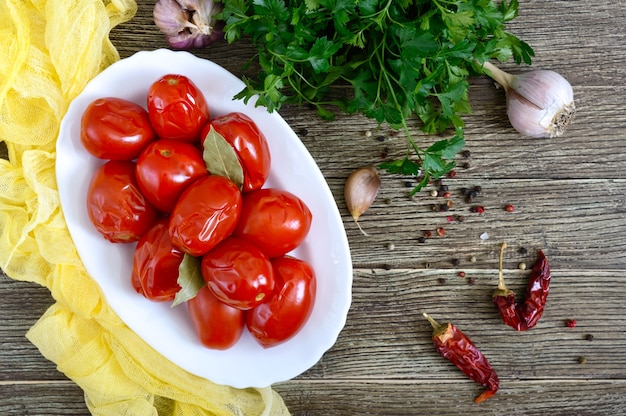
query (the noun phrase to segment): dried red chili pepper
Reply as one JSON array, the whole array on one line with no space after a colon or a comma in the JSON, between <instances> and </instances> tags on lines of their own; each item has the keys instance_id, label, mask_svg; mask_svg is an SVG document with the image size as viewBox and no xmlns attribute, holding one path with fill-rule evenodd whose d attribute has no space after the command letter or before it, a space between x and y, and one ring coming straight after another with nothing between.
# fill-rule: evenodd
<instances>
[{"instance_id":1,"label":"dried red chili pepper","mask_svg":"<svg viewBox=\"0 0 626 416\"><path fill-rule=\"evenodd\" d=\"M449 322L443 324L439 324L432 318L427 313L422 314L427 318L433 328L433 333L432 337L434 345L439 353L454 364L471 379L487 388L482 394L475 398L475 402L479 403L493 396L497 391L499 387L499 378L487 359L483 354L464 333Z\"/></svg>"},{"instance_id":2,"label":"dried red chili pepper","mask_svg":"<svg viewBox=\"0 0 626 416\"><path fill-rule=\"evenodd\" d=\"M519 331L523 331L531 328L535 326L543 313L549 291L549 286L551 278L551 273L547 259L542 251L538 249L538 257L532 269L528 282L525 299L523 303L517 303L515 297L515 293L507 288L504 282L503 269L502 270L503 252L507 245L503 243L500 250L499 273L499 281L498 288L494 291L492 299L494 303L497 307L503 319L504 323Z\"/></svg>"}]
</instances>

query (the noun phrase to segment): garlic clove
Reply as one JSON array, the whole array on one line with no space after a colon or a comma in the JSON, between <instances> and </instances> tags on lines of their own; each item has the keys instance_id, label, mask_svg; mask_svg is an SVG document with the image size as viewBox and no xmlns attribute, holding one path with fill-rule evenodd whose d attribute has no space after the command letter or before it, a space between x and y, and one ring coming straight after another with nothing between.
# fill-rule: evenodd
<instances>
[{"instance_id":1,"label":"garlic clove","mask_svg":"<svg viewBox=\"0 0 626 416\"><path fill-rule=\"evenodd\" d=\"M367 235L358 222L361 215L371 206L377 195L381 185L381 181L379 175L374 167L369 166L360 168L351 173L346 182L344 188L344 196L347 207L353 219L363 234Z\"/></svg>"}]
</instances>

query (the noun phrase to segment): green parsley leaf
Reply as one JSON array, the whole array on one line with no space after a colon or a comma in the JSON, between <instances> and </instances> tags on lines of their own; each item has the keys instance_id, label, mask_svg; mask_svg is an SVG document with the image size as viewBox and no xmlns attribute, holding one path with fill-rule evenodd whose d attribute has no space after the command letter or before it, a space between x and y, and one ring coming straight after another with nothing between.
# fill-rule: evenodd
<instances>
[{"instance_id":1,"label":"green parsley leaf","mask_svg":"<svg viewBox=\"0 0 626 416\"><path fill-rule=\"evenodd\" d=\"M306 103L314 107L322 119L333 120L334 108L349 113L358 113L404 131L407 137L407 154L403 159L382 163L381 167L391 173L420 177L415 192L427 184L430 179L440 177L454 168L453 159L463 146L463 115L471 112L468 94L469 78L481 73L480 64L491 59L502 61L512 59L518 64L531 64L534 53L529 45L506 30L506 23L518 17L519 0L470 0L252 0L223 0L223 10L218 17L225 22L224 32L228 43L248 38L258 50L256 58L260 70L256 79L243 78L245 87L236 97L246 100L256 97L256 105L266 106L269 111L279 110L282 105ZM410 135L407 120L417 116L422 122L421 130L428 134L454 131L454 136L423 147Z\"/></svg>"}]
</instances>

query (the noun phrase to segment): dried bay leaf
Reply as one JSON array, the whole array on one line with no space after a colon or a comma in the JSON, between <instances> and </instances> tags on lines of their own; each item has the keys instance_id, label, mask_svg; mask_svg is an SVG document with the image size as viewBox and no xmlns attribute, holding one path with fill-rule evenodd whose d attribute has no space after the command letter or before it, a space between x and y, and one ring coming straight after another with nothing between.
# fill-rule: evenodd
<instances>
[{"instance_id":1,"label":"dried bay leaf","mask_svg":"<svg viewBox=\"0 0 626 416\"><path fill-rule=\"evenodd\" d=\"M229 179L241 188L243 183L244 177L243 169L236 152L232 146L227 142L225 138L221 135L211 126L209 131L203 142L203 156L207 169L211 174L223 176Z\"/></svg>"},{"instance_id":2,"label":"dried bay leaf","mask_svg":"<svg viewBox=\"0 0 626 416\"><path fill-rule=\"evenodd\" d=\"M177 282L181 288L176 294L171 307L173 307L185 302L195 297L201 288L206 285L201 273L201 258L185 254L179 268L179 275Z\"/></svg>"}]
</instances>

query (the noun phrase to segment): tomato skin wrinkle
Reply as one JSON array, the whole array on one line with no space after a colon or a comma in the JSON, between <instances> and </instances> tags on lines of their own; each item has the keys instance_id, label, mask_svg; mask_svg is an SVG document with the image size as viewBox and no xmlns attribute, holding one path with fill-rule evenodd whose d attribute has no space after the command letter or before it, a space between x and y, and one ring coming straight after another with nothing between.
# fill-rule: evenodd
<instances>
[{"instance_id":1,"label":"tomato skin wrinkle","mask_svg":"<svg viewBox=\"0 0 626 416\"><path fill-rule=\"evenodd\" d=\"M102 234L106 239L112 242L130 242L137 241L152 225L156 221L158 214L157 210L150 204L139 190L135 175L135 163L127 161L109 161L102 165L95 171L88 188L87 199L87 209L89 217L96 230Z\"/></svg>"},{"instance_id":2,"label":"tomato skin wrinkle","mask_svg":"<svg viewBox=\"0 0 626 416\"><path fill-rule=\"evenodd\" d=\"M195 297L188 301L188 311L195 331L201 343L208 348L220 350L225 350L231 347L240 339L244 329L245 311L229 306L217 299L210 289L205 285Z\"/></svg>"},{"instance_id":3,"label":"tomato skin wrinkle","mask_svg":"<svg viewBox=\"0 0 626 416\"><path fill-rule=\"evenodd\" d=\"M178 140L189 142L199 142L201 132L210 119L210 111L202 91L186 76L178 74L168 74L161 77L150 86L147 98L148 113L150 121L155 131L160 138Z\"/></svg>"},{"instance_id":4,"label":"tomato skin wrinkle","mask_svg":"<svg viewBox=\"0 0 626 416\"><path fill-rule=\"evenodd\" d=\"M229 237L203 256L201 266L202 274L207 284L217 298L229 305L244 310L252 309L263 301L271 294L275 286L275 280L272 265L267 257L254 245L244 240L233 237Z\"/></svg>"},{"instance_id":5,"label":"tomato skin wrinkle","mask_svg":"<svg viewBox=\"0 0 626 416\"><path fill-rule=\"evenodd\" d=\"M80 139L83 146L90 154L101 159L110 160L132 160L138 157L142 150L151 142L155 140L156 136L150 123L148 112L141 106L131 101L114 97L103 97L95 100L88 105L81 118L81 124Z\"/></svg>"},{"instance_id":6,"label":"tomato skin wrinkle","mask_svg":"<svg viewBox=\"0 0 626 416\"><path fill-rule=\"evenodd\" d=\"M259 344L265 348L269 348L284 343L296 335L307 322L312 312L316 297L317 289L317 282L315 274L311 266L305 261L289 256L272 259L272 264L276 284L274 292L269 298L247 314L246 321L247 328Z\"/></svg>"},{"instance_id":7,"label":"tomato skin wrinkle","mask_svg":"<svg viewBox=\"0 0 626 416\"><path fill-rule=\"evenodd\" d=\"M184 253L174 248L169 237L168 226L169 219L164 217L159 220L140 238L134 252L131 281L138 283L134 286L136 291L152 301L172 301L180 288L177 282L179 274L179 267L183 259Z\"/></svg>"},{"instance_id":8,"label":"tomato skin wrinkle","mask_svg":"<svg viewBox=\"0 0 626 416\"><path fill-rule=\"evenodd\" d=\"M207 135L211 127L227 141L233 148L236 152L244 172L243 192L248 192L261 188L266 181L270 171L271 163L271 156L268 143L264 134L250 117L243 113L237 112L232 112L212 120L210 124L205 127L202 134L203 138Z\"/></svg>"},{"instance_id":9,"label":"tomato skin wrinkle","mask_svg":"<svg viewBox=\"0 0 626 416\"><path fill-rule=\"evenodd\" d=\"M189 143L166 139L159 139L146 147L137 160L137 181L142 192L151 203L162 212L170 213L185 188L197 179L209 174L204 163L200 149Z\"/></svg>"},{"instance_id":10,"label":"tomato skin wrinkle","mask_svg":"<svg viewBox=\"0 0 626 416\"><path fill-rule=\"evenodd\" d=\"M263 188L243 194L243 207L240 220L237 225L234 235L251 241L264 251L271 258L283 256L300 245L308 234L312 221L312 214L307 205L297 196L289 192L274 188Z\"/></svg>"},{"instance_id":11,"label":"tomato skin wrinkle","mask_svg":"<svg viewBox=\"0 0 626 416\"><path fill-rule=\"evenodd\" d=\"M242 205L242 197L239 188L231 181L225 177L214 175L207 175L195 180L183 192L177 201L170 216L169 232L174 246L187 253L194 256L200 256L208 252L233 232L240 217Z\"/></svg>"}]
</instances>

